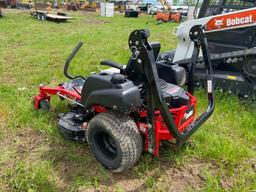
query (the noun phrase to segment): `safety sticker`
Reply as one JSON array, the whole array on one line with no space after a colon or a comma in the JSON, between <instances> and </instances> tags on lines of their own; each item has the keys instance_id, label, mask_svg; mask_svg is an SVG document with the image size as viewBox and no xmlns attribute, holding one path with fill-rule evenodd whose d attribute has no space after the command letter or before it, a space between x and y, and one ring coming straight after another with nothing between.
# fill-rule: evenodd
<instances>
[{"instance_id":1,"label":"safety sticker","mask_svg":"<svg viewBox=\"0 0 256 192\"><path fill-rule=\"evenodd\" d=\"M208 80L207 83L207 89L208 93L212 93L213 91L212 80Z\"/></svg>"}]
</instances>

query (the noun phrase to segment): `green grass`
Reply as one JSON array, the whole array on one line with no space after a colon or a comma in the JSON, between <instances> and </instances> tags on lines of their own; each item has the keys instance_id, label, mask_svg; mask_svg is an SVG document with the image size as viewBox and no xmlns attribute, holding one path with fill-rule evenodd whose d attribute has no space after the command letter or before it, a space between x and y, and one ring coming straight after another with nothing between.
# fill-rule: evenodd
<instances>
[{"instance_id":1,"label":"green grass","mask_svg":"<svg viewBox=\"0 0 256 192\"><path fill-rule=\"evenodd\" d=\"M72 13L75 19L68 23L40 22L33 18L26 12L4 10L5 16L0 19L0 140L0 191L91 191L95 190L104 191L169 191L256 191L256 132L255 107L250 107L250 103L240 101L234 96L218 93L216 95L216 108L213 116L194 134L189 142L178 151L171 149L167 146L163 146L159 157L153 157L148 154L143 154L140 160L134 168L121 174L113 174L102 168L92 156L86 144L79 144L64 140L57 130L57 113L67 110L64 102L59 102L57 98L53 98L54 111L47 113L33 110L31 103L33 96L37 93L38 85L42 83L55 85L66 80L62 73L64 61L78 41L83 41L84 45L72 63L72 73L87 75L103 68L98 63L105 58L125 64L129 57L127 41L130 31L139 28L149 28L151 32L151 41L161 41L162 51L176 48L176 40L173 31L178 25L169 23L158 26L151 16L143 16L136 19L119 16L112 18L104 18L97 15L85 13ZM197 96L199 101L198 112L202 111L206 103L203 91L198 91Z\"/></svg>"}]
</instances>

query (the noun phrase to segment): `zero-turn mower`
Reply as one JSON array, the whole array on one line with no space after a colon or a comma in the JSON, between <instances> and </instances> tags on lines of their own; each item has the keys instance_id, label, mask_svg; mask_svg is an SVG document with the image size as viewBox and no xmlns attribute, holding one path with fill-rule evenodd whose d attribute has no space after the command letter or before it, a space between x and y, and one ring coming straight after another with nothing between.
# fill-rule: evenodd
<instances>
[{"instance_id":1,"label":"zero-turn mower","mask_svg":"<svg viewBox=\"0 0 256 192\"><path fill-rule=\"evenodd\" d=\"M126 67L111 61L102 61L101 64L111 67L119 72L116 73L102 72L85 77L81 75L75 77L69 74L68 69L71 61L82 45L80 41L66 61L64 68L64 73L71 81L52 88L44 85L39 87L39 93L34 99L34 105L35 109L49 109L50 105L51 95L56 95L71 102L70 112L60 115L59 124L59 129L66 138L78 141L82 141L87 140L90 149L98 161L105 167L113 172L121 172L133 166L140 157L142 150L146 151L155 155L159 154L160 141L168 141L177 147L182 145L211 115L214 109L214 102L212 82L212 71L207 48L207 42L201 26L195 26L191 29L190 36L191 40L195 43L193 57L190 67L190 71L187 76L184 68L172 63L172 70L170 74L172 81L168 83L162 79L159 78L156 65L156 60L160 50L160 43L149 43L148 38L150 34L148 30L135 30L130 34L128 42L131 53L131 56ZM208 104L207 110L196 118L196 99L193 93L194 84L193 82L194 70L198 55L201 49L206 68ZM187 88L183 85L187 82Z\"/></svg>"}]
</instances>

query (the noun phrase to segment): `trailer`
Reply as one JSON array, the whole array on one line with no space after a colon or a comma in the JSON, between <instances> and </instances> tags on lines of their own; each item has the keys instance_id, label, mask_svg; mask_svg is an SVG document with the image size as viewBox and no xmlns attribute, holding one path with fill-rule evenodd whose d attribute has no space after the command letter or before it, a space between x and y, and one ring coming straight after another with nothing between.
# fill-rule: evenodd
<instances>
[{"instance_id":1,"label":"trailer","mask_svg":"<svg viewBox=\"0 0 256 192\"><path fill-rule=\"evenodd\" d=\"M42 20L43 21L48 20L58 22L66 22L68 20L72 19L72 17L67 16L65 13L57 12L57 14L51 14L46 11L40 11L36 10L32 12L31 11L31 15L38 19L38 20Z\"/></svg>"}]
</instances>

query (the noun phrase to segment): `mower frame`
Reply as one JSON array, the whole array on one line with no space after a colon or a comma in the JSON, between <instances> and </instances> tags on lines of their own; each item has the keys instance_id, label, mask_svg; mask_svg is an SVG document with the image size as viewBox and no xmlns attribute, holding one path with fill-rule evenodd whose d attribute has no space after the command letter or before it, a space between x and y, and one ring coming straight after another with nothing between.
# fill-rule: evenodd
<instances>
[{"instance_id":1,"label":"mower frame","mask_svg":"<svg viewBox=\"0 0 256 192\"><path fill-rule=\"evenodd\" d=\"M144 72L147 80L146 86L147 94L147 116L148 122L147 126L148 130L148 151L158 154L159 145L161 138L158 134L162 128L160 123L161 121L156 120L155 115L156 108L159 112L162 119L165 123L169 133L176 141L174 145L179 146L185 142L211 115L214 109L214 105L212 69L208 51L207 46L207 41L206 37L203 32L203 27L198 25L192 28L190 32L190 37L193 42L194 40L194 50L193 54L192 61L189 72L189 78L188 91L191 98L191 107L193 107L195 101L192 95L194 90L194 81L193 83L195 65L201 48L203 55L204 62L205 60L206 71L208 75L207 80L208 106L205 112L201 114L198 118L194 120L194 116L186 122L184 127L180 126L180 122L176 123L172 115L172 111L168 107L164 99L159 82L159 78L157 70L155 58L153 49L147 41L147 35L143 35L140 31L136 31L132 33L129 39L129 45L135 56L133 59L138 65L142 65L139 61L144 61L143 66L143 70L140 72ZM139 56L136 57L136 55L141 55L141 57ZM139 44L136 42L140 42Z\"/></svg>"}]
</instances>

